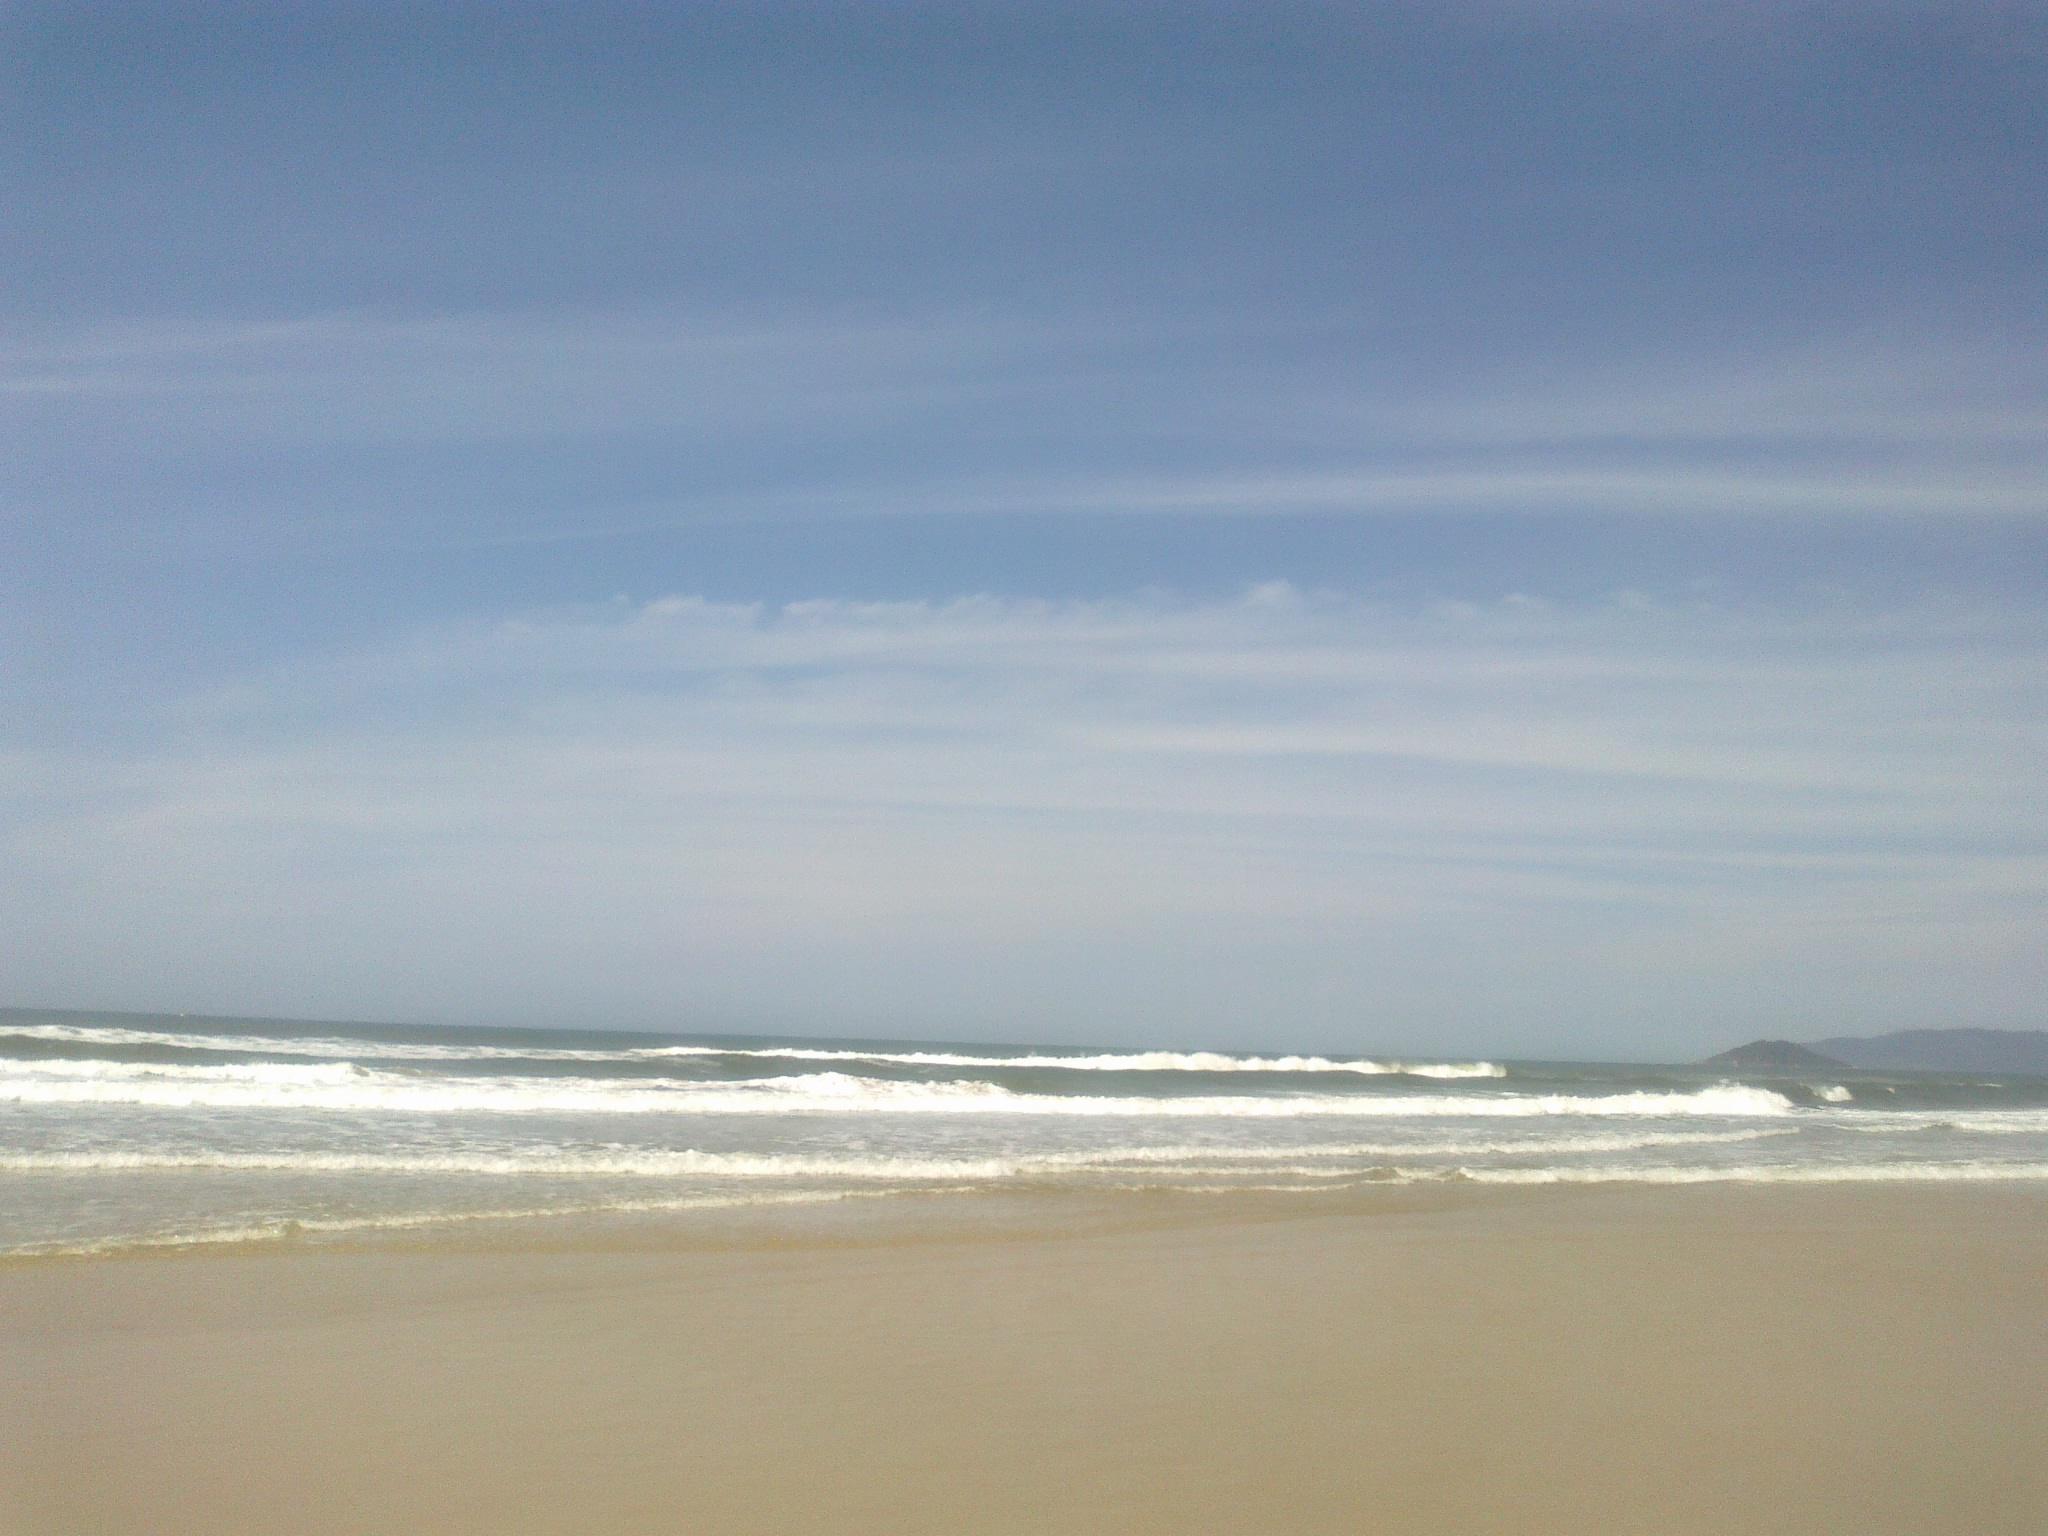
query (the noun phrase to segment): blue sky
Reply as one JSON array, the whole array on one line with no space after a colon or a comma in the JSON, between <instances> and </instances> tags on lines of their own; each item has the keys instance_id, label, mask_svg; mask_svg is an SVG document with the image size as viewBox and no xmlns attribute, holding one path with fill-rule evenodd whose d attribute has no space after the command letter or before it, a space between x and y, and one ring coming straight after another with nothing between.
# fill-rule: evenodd
<instances>
[{"instance_id":1,"label":"blue sky","mask_svg":"<svg viewBox=\"0 0 2048 1536\"><path fill-rule=\"evenodd\" d=\"M1947 1023L2038 1026L2048 932L2048 11L2039 6L135 6L0 6L0 857L0 987L9 1002L338 1016L1007 1038L1685 1057L1748 1037Z\"/></svg>"}]
</instances>

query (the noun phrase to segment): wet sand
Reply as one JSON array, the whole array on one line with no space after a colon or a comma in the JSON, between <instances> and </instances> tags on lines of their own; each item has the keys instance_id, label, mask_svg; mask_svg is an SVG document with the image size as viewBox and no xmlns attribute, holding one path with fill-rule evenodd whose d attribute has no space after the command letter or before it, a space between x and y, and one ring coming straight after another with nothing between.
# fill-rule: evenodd
<instances>
[{"instance_id":1,"label":"wet sand","mask_svg":"<svg viewBox=\"0 0 2048 1536\"><path fill-rule=\"evenodd\" d=\"M44 1536L374 1532L1033 1533L2025 1533L2048 1531L2048 1199L2034 1190L1950 1189L1501 1190L1452 1199L1225 1197L1041 1202L993 1221L937 1199L879 1221L842 1219L811 1230L190 1253L19 1263L0 1270L0 1530Z\"/></svg>"}]
</instances>

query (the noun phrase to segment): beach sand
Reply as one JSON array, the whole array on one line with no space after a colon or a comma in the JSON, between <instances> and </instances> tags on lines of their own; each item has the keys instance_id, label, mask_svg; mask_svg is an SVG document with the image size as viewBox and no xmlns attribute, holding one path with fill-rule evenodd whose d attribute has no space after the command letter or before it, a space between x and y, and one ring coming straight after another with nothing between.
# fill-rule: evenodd
<instances>
[{"instance_id":1,"label":"beach sand","mask_svg":"<svg viewBox=\"0 0 2048 1536\"><path fill-rule=\"evenodd\" d=\"M507 1234L341 1248L247 1249L15 1263L0 1270L0 1527L11 1533L477 1532L960 1533L2026 1533L2048 1532L2048 1196L2023 1189L1714 1188L1487 1191L1439 1195L1047 1197L1004 1207L931 1197L818 1222L673 1233Z\"/></svg>"}]
</instances>

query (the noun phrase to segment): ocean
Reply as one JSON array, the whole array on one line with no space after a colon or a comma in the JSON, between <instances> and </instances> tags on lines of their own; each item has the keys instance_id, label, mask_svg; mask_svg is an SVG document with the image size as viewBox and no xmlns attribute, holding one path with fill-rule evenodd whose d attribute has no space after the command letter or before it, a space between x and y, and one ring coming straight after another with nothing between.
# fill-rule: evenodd
<instances>
[{"instance_id":1,"label":"ocean","mask_svg":"<svg viewBox=\"0 0 2048 1536\"><path fill-rule=\"evenodd\" d=\"M1688 1067L644 1034L235 1020L0 1010L0 1254L22 1256L237 1242L332 1242L390 1232L611 1220L686 1222L712 1211L949 1193L1082 1189L1191 1199L1244 1189L1309 1196L1362 1186L2027 1181L2048 1180L2048 1078L1858 1072L1733 1074Z\"/></svg>"}]
</instances>

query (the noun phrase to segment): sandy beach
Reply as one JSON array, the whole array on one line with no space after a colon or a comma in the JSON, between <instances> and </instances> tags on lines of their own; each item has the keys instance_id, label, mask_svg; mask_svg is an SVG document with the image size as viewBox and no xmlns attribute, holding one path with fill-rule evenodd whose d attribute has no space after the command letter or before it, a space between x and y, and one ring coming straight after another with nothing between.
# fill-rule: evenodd
<instances>
[{"instance_id":1,"label":"sandy beach","mask_svg":"<svg viewBox=\"0 0 2048 1536\"><path fill-rule=\"evenodd\" d=\"M1058 1195L1005 1211L929 1198L879 1220L511 1237L17 1262L0 1271L0 1524L13 1533L477 1532L2026 1532L2048 1526L2048 1201L2032 1190L1715 1189L1132 1199Z\"/></svg>"}]
</instances>

